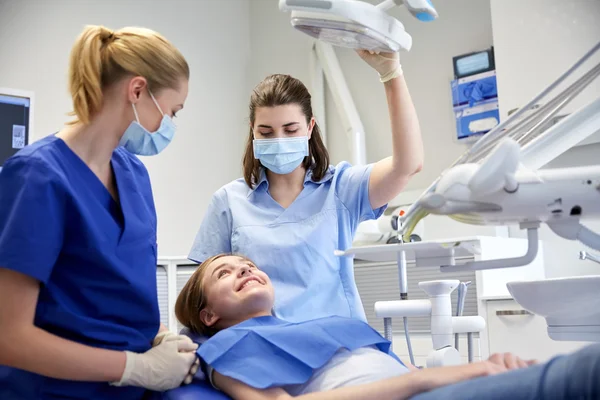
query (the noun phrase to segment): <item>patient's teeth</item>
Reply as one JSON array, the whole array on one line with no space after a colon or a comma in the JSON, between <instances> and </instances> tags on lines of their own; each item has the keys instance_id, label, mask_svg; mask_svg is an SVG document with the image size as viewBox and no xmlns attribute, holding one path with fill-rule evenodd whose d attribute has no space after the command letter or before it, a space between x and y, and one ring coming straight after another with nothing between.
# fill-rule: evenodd
<instances>
[{"instance_id":1,"label":"patient's teeth","mask_svg":"<svg viewBox=\"0 0 600 400\"><path fill-rule=\"evenodd\" d=\"M260 282L257 282L259 281L252 279L254 280L251 280L245 283L242 287L242 289L246 287L247 286L254 284L260 284Z\"/></svg>"}]
</instances>

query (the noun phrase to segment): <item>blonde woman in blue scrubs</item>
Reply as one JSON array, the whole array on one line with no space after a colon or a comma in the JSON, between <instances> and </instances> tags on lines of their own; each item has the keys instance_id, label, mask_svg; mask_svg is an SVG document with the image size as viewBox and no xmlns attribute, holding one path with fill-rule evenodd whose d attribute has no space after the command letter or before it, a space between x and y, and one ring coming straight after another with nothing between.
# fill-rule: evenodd
<instances>
[{"instance_id":1,"label":"blonde woman in blue scrubs","mask_svg":"<svg viewBox=\"0 0 600 400\"><path fill-rule=\"evenodd\" d=\"M373 54L362 50L358 55L378 72L387 98L392 131L392 155L374 164L362 166L352 166L346 162L333 166L329 165L329 157L313 115L310 94L300 81L286 75L270 75L253 90L250 103L250 128L243 164L244 178L231 182L215 192L189 255L190 260L201 262L216 254L229 253L241 254L254 260L271 277L276 293L275 311L278 317L293 322L334 315L366 319L354 278L352 259L335 257L333 251L350 247L358 225L362 221L379 218L387 203L400 193L413 175L421 170L423 163L423 148L418 119L400 66L398 54Z\"/></svg>"},{"instance_id":2,"label":"blonde woman in blue scrubs","mask_svg":"<svg viewBox=\"0 0 600 400\"><path fill-rule=\"evenodd\" d=\"M59 131L28 146L6 161L0 174L0 372L0 400L84 399L89 400L140 400L147 397L147 389L161 391L177 387L194 371L196 345L186 338L161 329L156 285L157 243L156 234L157 218L148 171L137 156L156 156L170 143L175 133L174 116L182 109L188 94L189 66L180 51L163 36L151 30L131 27L113 31L102 26L87 26L75 42L70 56L69 83L75 119Z\"/></svg>"}]
</instances>

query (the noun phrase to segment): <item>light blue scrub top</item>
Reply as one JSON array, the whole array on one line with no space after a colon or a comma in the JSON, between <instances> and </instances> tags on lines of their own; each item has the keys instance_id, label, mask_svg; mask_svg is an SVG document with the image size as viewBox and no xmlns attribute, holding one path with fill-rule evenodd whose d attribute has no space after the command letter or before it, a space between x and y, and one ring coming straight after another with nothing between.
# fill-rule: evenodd
<instances>
[{"instance_id":1,"label":"light blue scrub top","mask_svg":"<svg viewBox=\"0 0 600 400\"><path fill-rule=\"evenodd\" d=\"M354 279L352 258L334 256L334 250L350 248L358 225L365 220L378 218L385 210L385 206L375 210L371 208L368 191L368 185L372 166L352 166L345 162L330 167L320 182L312 182L312 170L306 173L303 191L286 210L272 198L264 170L258 183L253 190L249 188L243 179L236 180L218 190L213 196L189 256L192 261L201 262L214 255L222 253L234 253L248 257L271 278L275 291L275 312L279 318L292 322L297 322L334 315L355 318L367 321Z\"/></svg>"},{"instance_id":2,"label":"light blue scrub top","mask_svg":"<svg viewBox=\"0 0 600 400\"><path fill-rule=\"evenodd\" d=\"M116 203L102 183L81 159L57 136L49 136L26 147L6 161L0 175L0 268L7 268L28 276L40 282L40 290L35 313L34 325L62 338L93 347L123 351L144 352L151 348L151 342L158 331L160 323L156 285L157 245L156 238L156 214L147 170L137 158L122 148L114 150L111 161L121 204ZM6 366L0 366L0 400L76 399L97 400L104 399L142 399L146 392L143 388L110 386L108 382L77 382L50 378Z\"/></svg>"}]
</instances>

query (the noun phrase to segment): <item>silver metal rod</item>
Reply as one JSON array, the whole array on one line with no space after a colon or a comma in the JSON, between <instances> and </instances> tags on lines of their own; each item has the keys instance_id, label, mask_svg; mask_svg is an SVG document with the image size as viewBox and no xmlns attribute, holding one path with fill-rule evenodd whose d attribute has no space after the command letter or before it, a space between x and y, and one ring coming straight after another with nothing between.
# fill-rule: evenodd
<instances>
[{"instance_id":1,"label":"silver metal rod","mask_svg":"<svg viewBox=\"0 0 600 400\"><path fill-rule=\"evenodd\" d=\"M533 315L532 313L526 310L497 310L496 313L497 316L529 316Z\"/></svg>"},{"instance_id":2,"label":"silver metal rod","mask_svg":"<svg viewBox=\"0 0 600 400\"><path fill-rule=\"evenodd\" d=\"M512 136L521 144L523 143L522 138L530 137L530 141L535 137L534 133L538 133L543 130L551 119L600 75L600 64L598 64L572 84L548 102L531 114L507 128L513 130ZM477 152L472 154L467 161L471 162L477 162L484 158L487 154L503 137L498 137L493 140L488 140Z\"/></svg>"},{"instance_id":3,"label":"silver metal rod","mask_svg":"<svg viewBox=\"0 0 600 400\"><path fill-rule=\"evenodd\" d=\"M460 316L461 314L461 301L462 293L464 289L464 286L460 283L457 290L457 303L456 316ZM455 332L455 346L454 346L456 350L459 350L459 334Z\"/></svg>"},{"instance_id":4,"label":"silver metal rod","mask_svg":"<svg viewBox=\"0 0 600 400\"><path fill-rule=\"evenodd\" d=\"M472 337L473 335L470 331L468 334L467 332L467 336L468 356L468 362L471 363L473 362L473 342Z\"/></svg>"},{"instance_id":5,"label":"silver metal rod","mask_svg":"<svg viewBox=\"0 0 600 400\"><path fill-rule=\"evenodd\" d=\"M491 140L490 136L497 136L501 135L507 125L511 123L528 110L540 102L540 100L554 90L559 85L570 75L582 65L595 53L600 49L600 42L599 42L579 60L574 64L549 86L541 92L522 108L518 110L509 118L495 127L493 130L486 134L489 138L486 140L476 142L464 155L464 157L459 158L458 163L462 162L463 159L468 157L478 151L481 147L486 145L489 140Z\"/></svg>"},{"instance_id":6,"label":"silver metal rod","mask_svg":"<svg viewBox=\"0 0 600 400\"><path fill-rule=\"evenodd\" d=\"M385 339L393 343L393 337L392 322L392 318L384 318L384 335Z\"/></svg>"},{"instance_id":7,"label":"silver metal rod","mask_svg":"<svg viewBox=\"0 0 600 400\"><path fill-rule=\"evenodd\" d=\"M408 350L411 363L413 366L417 366L415 364L414 356L411 343L410 337L408 329L408 324L407 317L403 317L403 319L405 335L407 343Z\"/></svg>"},{"instance_id":8,"label":"silver metal rod","mask_svg":"<svg viewBox=\"0 0 600 400\"><path fill-rule=\"evenodd\" d=\"M462 316L464 312L464 307L466 296L468 290L468 286L471 284L471 280L466 282L460 282L457 293L457 307L456 316ZM459 350L459 335L457 332L455 335L455 346L456 350Z\"/></svg>"},{"instance_id":9,"label":"silver metal rod","mask_svg":"<svg viewBox=\"0 0 600 400\"><path fill-rule=\"evenodd\" d=\"M457 333L455 333L455 348L458 352L459 348L459 334Z\"/></svg>"},{"instance_id":10,"label":"silver metal rod","mask_svg":"<svg viewBox=\"0 0 600 400\"><path fill-rule=\"evenodd\" d=\"M591 254L585 251L581 251L580 254L580 259L583 260L590 260L600 264L600 256L597 256L593 254Z\"/></svg>"},{"instance_id":11,"label":"silver metal rod","mask_svg":"<svg viewBox=\"0 0 600 400\"><path fill-rule=\"evenodd\" d=\"M562 93L551 101L540 110L540 114L549 110L552 110L546 115L531 129L516 139L522 145L532 140L541 132L546 130L550 121L568 104L596 79L600 74L600 64L599 64L591 70L573 84Z\"/></svg>"}]
</instances>

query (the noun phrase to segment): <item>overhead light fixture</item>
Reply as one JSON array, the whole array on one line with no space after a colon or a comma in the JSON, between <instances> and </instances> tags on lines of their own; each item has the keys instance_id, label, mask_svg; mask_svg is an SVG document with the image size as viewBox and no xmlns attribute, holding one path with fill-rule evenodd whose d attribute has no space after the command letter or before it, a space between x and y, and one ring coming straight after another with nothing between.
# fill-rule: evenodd
<instances>
[{"instance_id":1,"label":"overhead light fixture","mask_svg":"<svg viewBox=\"0 0 600 400\"><path fill-rule=\"evenodd\" d=\"M291 11L291 23L294 28L317 39L336 46L380 52L397 52L401 50L409 51L412 45L412 38L405 30L401 22L389 15L386 11L392 7L404 5L414 17L422 21L430 21L436 19L438 14L429 0L387 0L375 5L363 1L351 0L280 0L279 7L281 11Z\"/></svg>"}]
</instances>

